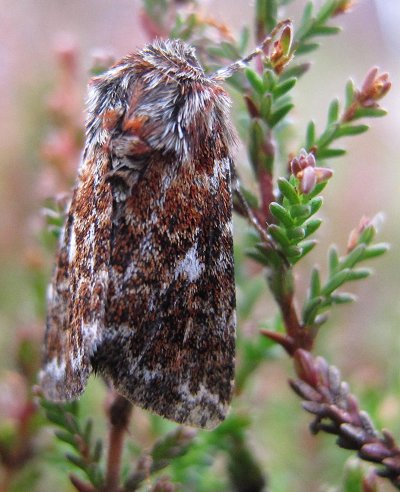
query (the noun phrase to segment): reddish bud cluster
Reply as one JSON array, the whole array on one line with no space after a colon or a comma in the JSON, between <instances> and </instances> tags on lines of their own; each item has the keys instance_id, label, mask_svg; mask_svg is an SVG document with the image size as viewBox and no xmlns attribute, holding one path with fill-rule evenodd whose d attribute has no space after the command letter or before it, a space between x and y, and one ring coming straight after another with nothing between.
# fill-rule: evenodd
<instances>
[{"instance_id":1,"label":"reddish bud cluster","mask_svg":"<svg viewBox=\"0 0 400 492\"><path fill-rule=\"evenodd\" d=\"M290 382L292 388L303 400L303 408L316 417L310 427L313 433L324 431L338 436L337 442L339 446L346 449L357 450L360 457L364 460L382 465L377 474L386 477L396 486L400 486L400 449L391 435L388 431L383 431L381 435L376 430L368 414L360 409L356 397L350 393L348 384L342 381L339 370L333 366L329 366L325 359L318 357L314 358L310 352L299 349L294 355L295 366L298 379Z\"/></svg>"},{"instance_id":2,"label":"reddish bud cluster","mask_svg":"<svg viewBox=\"0 0 400 492\"><path fill-rule=\"evenodd\" d=\"M290 54L293 36L291 23L283 28L279 39L274 42L272 52L271 50L270 60L275 72L278 74L280 74L291 59L292 55Z\"/></svg>"},{"instance_id":3,"label":"reddish bud cluster","mask_svg":"<svg viewBox=\"0 0 400 492\"><path fill-rule=\"evenodd\" d=\"M315 188L316 184L327 180L331 178L333 174L333 171L327 168L317 167L315 157L313 153L307 153L303 148L298 156L293 158L290 163L290 168L291 172L299 181L300 191L304 194L308 194Z\"/></svg>"},{"instance_id":4,"label":"reddish bud cluster","mask_svg":"<svg viewBox=\"0 0 400 492\"><path fill-rule=\"evenodd\" d=\"M389 79L389 73L378 74L378 68L374 66L368 73L365 79L360 92L357 95L357 100L362 107L377 107L377 101L382 98L387 94L391 87L391 82Z\"/></svg>"},{"instance_id":5,"label":"reddish bud cluster","mask_svg":"<svg viewBox=\"0 0 400 492\"><path fill-rule=\"evenodd\" d=\"M348 241L347 246L347 251L348 253L352 251L358 244L360 239L361 234L364 232L367 227L369 227L373 226L371 219L369 217L363 216L360 221L357 227L350 232Z\"/></svg>"},{"instance_id":6,"label":"reddish bud cluster","mask_svg":"<svg viewBox=\"0 0 400 492\"><path fill-rule=\"evenodd\" d=\"M343 123L352 121L359 116L357 112L364 109L369 110L374 109L379 110L380 108L378 101L387 94L391 87L391 83L388 73L378 74L378 68L374 67L368 72L362 85L361 89L355 91L352 100L343 116L342 115L341 122Z\"/></svg>"},{"instance_id":7,"label":"reddish bud cluster","mask_svg":"<svg viewBox=\"0 0 400 492\"><path fill-rule=\"evenodd\" d=\"M352 8L355 5L356 1L354 0L343 0L334 11L333 16L336 16L342 14L348 13Z\"/></svg>"}]
</instances>

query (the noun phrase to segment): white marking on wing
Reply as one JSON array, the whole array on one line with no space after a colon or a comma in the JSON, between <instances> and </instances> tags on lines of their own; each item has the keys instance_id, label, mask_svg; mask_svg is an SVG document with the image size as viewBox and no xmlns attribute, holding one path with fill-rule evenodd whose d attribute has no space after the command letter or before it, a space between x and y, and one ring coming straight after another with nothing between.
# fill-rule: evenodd
<instances>
[{"instance_id":1,"label":"white marking on wing","mask_svg":"<svg viewBox=\"0 0 400 492\"><path fill-rule=\"evenodd\" d=\"M74 261L76 253L76 235L74 229L74 227L71 227L70 238L68 250L68 259L69 263L72 263Z\"/></svg>"},{"instance_id":2,"label":"white marking on wing","mask_svg":"<svg viewBox=\"0 0 400 492\"><path fill-rule=\"evenodd\" d=\"M188 383L181 383L180 388L180 394L184 396L181 398L182 403L178 404L176 410L176 414L179 414L179 411L190 407L190 416L188 421L195 425L204 426L211 429L217 425L221 419L216 414L218 411L221 415L225 415L228 411L229 405L221 403L219 395L214 393L211 393L203 383L200 383L198 391L195 394L190 391Z\"/></svg>"},{"instance_id":3,"label":"white marking on wing","mask_svg":"<svg viewBox=\"0 0 400 492\"><path fill-rule=\"evenodd\" d=\"M66 364L65 360L63 358L60 363L56 356L52 359L46 363L39 375L39 379L43 379L46 374L51 377L52 380L59 380L57 381L63 380L65 376Z\"/></svg>"},{"instance_id":4,"label":"white marking on wing","mask_svg":"<svg viewBox=\"0 0 400 492\"><path fill-rule=\"evenodd\" d=\"M190 282L195 282L201 275L205 268L204 263L199 260L197 252L197 244L194 244L187 252L184 258L177 265L174 276L176 280L181 274L185 274Z\"/></svg>"},{"instance_id":5,"label":"white marking on wing","mask_svg":"<svg viewBox=\"0 0 400 492\"><path fill-rule=\"evenodd\" d=\"M193 328L193 321L190 317L186 324L185 329L184 337L183 340L183 344L185 344Z\"/></svg>"}]
</instances>

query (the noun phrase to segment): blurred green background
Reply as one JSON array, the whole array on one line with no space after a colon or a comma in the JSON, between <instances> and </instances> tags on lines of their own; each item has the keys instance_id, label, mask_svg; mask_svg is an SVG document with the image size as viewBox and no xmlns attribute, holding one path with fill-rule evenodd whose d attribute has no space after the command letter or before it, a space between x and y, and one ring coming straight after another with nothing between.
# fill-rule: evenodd
<instances>
[{"instance_id":1,"label":"blurred green background","mask_svg":"<svg viewBox=\"0 0 400 492\"><path fill-rule=\"evenodd\" d=\"M335 243L344 252L350 230L356 227L361 216L384 212L379 239L391 243L391 251L374 264L376 275L354 286L359 302L334 311L318 340L317 350L338 366L365 408L370 411L379 426L391 429L398 436L400 432L399 361L400 350L399 323L400 194L399 127L400 101L398 96L400 37L397 28L400 21L400 2L396 0L360 0L351 13L336 20L344 29L340 35L322 39L322 48L311 54L312 68L295 88L293 153L302 145L306 123L313 118L322 131L330 101L336 96L343 100L345 82L351 77L360 85L371 65L390 72L393 88L381 105L390 111L387 117L370 121L371 131L344 143L349 154L332 162L335 173L327 188L321 215L325 220L317 235L320 244L297 269L299 302L305 297L311 265L318 263L324 272L328 244ZM68 189L44 163L45 144L51 142L48 103L61 76L57 63L60 53L71 48L78 56L76 94L70 95L77 126L83 121L85 89L94 54L101 57L108 53L118 58L149 40L141 26L139 0L67 0L19 0L13 3L1 0L0 31L0 130L1 134L0 179L0 420L12 417L10 406L18 387L8 372L15 368L15 351L19 340L27 334L40 340L44 333L42 292L33 288L43 275L49 278L53 257L44 254L39 239L44 226L42 209L46 199ZM298 399L287 386L286 379L292 373L290 362L277 350L277 357L261 366L248 394L247 407L254 409L251 441L259 461L269 474L272 491L326 491L339 484L343 463L351 454L335 448L329 436L310 437L308 430L309 417L301 411ZM263 285L262 274L249 261L240 267L252 278L251 282L238 282L239 310L244 288L264 289L250 317L238 328L251 335L275 316L275 307ZM230 26L235 34L243 25L252 23L252 1L209 0L201 3L203 12ZM98 402L99 416L102 412L101 383L92 383L83 405L91 409L91 398ZM295 0L283 17L298 19L305 2ZM238 169L247 174L246 153L241 148L238 153ZM241 253L243 221L236 221L238 257ZM72 165L65 173L73 177L73 162L79 159L70 148ZM60 490L70 490L68 482L60 479ZM141 422L144 417L138 410L137 424ZM134 430L129 439L141 438ZM380 490L393 490L382 483Z\"/></svg>"}]
</instances>

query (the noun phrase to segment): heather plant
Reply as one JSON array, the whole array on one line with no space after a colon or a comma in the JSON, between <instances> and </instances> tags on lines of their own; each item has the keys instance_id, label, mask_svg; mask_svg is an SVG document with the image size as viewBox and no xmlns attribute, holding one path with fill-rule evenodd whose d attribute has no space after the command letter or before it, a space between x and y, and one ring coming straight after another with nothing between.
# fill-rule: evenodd
<instances>
[{"instance_id":1,"label":"heather plant","mask_svg":"<svg viewBox=\"0 0 400 492\"><path fill-rule=\"evenodd\" d=\"M256 0L254 24L235 37L222 22L200 15L193 1L143 0L141 15L143 28L149 38L162 37L179 38L195 46L204 67L211 72L251 52L251 38L263 46L264 55L227 81L235 103L232 112L247 152L251 173L238 161L237 166L241 188L235 192L234 205L239 230L235 255L238 293L237 360L234 403L227 420L211 432L178 426L137 409L99 381L92 383L82 400L66 404L51 403L42 398L40 388L33 386L40 363L40 336L27 331L18 342L16 358L18 371L5 382L13 390L13 420L0 428L1 490L21 490L46 483L43 474L53 473L56 481L68 476L74 491L205 491L218 490L249 491L286 490L270 484L279 483L254 441L261 425L250 395L266 361L284 365L285 356L294 363L288 378L291 389L302 399L302 407L311 417L311 434L333 434L328 443L352 452L341 481L340 490L370 492L379 490L385 480L400 490L400 448L390 431L378 429L334 364L319 354L316 342L333 309L340 309L357 300L350 290L353 281L363 281L371 275L370 263L387 251L388 245L377 240L378 218L363 218L349 234L348 244L343 249L332 244L327 253L327 268L302 269L303 283L294 282L298 269L318 246L317 233L321 234L323 195L333 179L336 162L348 158L342 143L344 137L354 138L370 130L365 121L386 115L379 103L391 87L388 75L372 67L361 84L350 81L345 85L343 100L334 99L327 109L326 127L319 130L311 119L295 147L287 131L296 132L294 87L311 69L312 54L324 36L338 35L337 18L351 11L351 0L325 0L317 10L311 1L305 5L302 18L297 24L279 17L280 8L291 0ZM51 128L42 150L46 171L52 175L53 193L44 206L46 225L40 238L43 253L49 258L53 255L83 140L83 130L78 101L77 48L65 45L58 55L61 78L48 104ZM253 317L261 296L273 297L278 315L249 336L241 327ZM41 262L31 262L32 295L36 298L38 316L44 316L47 275ZM112 63L106 56L97 58L92 73L99 73ZM269 294L259 286L265 281ZM257 399L257 406L269 405ZM252 274L244 266L253 265ZM303 476L296 478L300 488Z\"/></svg>"}]
</instances>

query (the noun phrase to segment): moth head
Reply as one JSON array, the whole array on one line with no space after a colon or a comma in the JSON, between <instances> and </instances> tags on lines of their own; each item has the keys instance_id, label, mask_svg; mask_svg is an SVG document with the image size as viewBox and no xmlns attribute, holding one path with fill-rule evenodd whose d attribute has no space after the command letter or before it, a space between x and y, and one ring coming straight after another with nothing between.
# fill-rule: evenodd
<instances>
[{"instance_id":1,"label":"moth head","mask_svg":"<svg viewBox=\"0 0 400 492\"><path fill-rule=\"evenodd\" d=\"M195 49L189 45L179 40L156 40L155 42L146 46L140 53L145 65L147 64L153 71L158 72L161 77L169 77L174 80L196 80L202 82L206 81L206 76L195 54Z\"/></svg>"},{"instance_id":2,"label":"moth head","mask_svg":"<svg viewBox=\"0 0 400 492\"><path fill-rule=\"evenodd\" d=\"M130 113L149 118L149 132L146 139L154 149L166 153L172 152L182 160L194 158L206 145L211 146L216 136L227 149L234 140L234 133L231 126L229 115L230 99L225 91L217 81L207 76L196 57L194 48L178 40L159 40L133 55L134 65L138 75L136 89L133 90Z\"/></svg>"},{"instance_id":3,"label":"moth head","mask_svg":"<svg viewBox=\"0 0 400 492\"><path fill-rule=\"evenodd\" d=\"M228 153L229 148L235 139L229 116L230 99L218 80L207 76L196 57L194 48L179 40L158 40L125 57L104 74L92 80L89 101L88 135L92 134L97 136L97 141L106 143L109 138L114 139L117 135L124 139L124 145L132 154L156 151L165 154L174 154L177 159L182 161L199 157L202 151L209 152L210 147L214 147L216 138L224 153Z\"/></svg>"}]
</instances>

